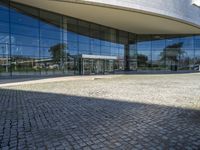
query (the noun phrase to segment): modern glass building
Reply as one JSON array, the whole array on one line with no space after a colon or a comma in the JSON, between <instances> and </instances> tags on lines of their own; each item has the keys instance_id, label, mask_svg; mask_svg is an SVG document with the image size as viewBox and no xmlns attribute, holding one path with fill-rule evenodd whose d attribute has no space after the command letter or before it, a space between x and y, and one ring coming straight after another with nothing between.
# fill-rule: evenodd
<instances>
[{"instance_id":1,"label":"modern glass building","mask_svg":"<svg viewBox=\"0 0 200 150\"><path fill-rule=\"evenodd\" d=\"M158 3L160 7L166 5L159 3L161 0L154 0L155 4L151 6L147 0L135 1L116 1L111 4L112 1L72 1L24 0L15 0L11 1L5 0L0 0L0 77L61 75L72 75L101 74L116 73L126 71L154 70L165 71L176 71L180 70L187 71L194 71L199 69L200 61L200 9L190 1L183 9L191 9L188 13L174 12L175 15L156 9ZM180 0L176 2L169 0L167 1L172 3L169 7L174 6L173 10L179 10ZM145 6L148 4L148 8L142 7L135 9L136 5ZM195 12L196 15L189 14Z\"/></svg>"}]
</instances>

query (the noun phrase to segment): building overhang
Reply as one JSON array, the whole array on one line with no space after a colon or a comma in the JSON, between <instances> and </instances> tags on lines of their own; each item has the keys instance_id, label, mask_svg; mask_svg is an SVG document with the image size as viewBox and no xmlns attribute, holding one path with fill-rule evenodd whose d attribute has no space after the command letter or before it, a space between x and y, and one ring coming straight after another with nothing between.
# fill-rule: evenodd
<instances>
[{"instance_id":1,"label":"building overhang","mask_svg":"<svg viewBox=\"0 0 200 150\"><path fill-rule=\"evenodd\" d=\"M181 20L160 15L136 10L129 10L117 8L109 6L104 6L99 4L91 3L87 3L83 1L81 3L79 0L75 1L69 0L25 0L12 0L12 1L20 3L39 8L53 12L73 17L88 21L107 26L126 31L139 34L200 34L200 26Z\"/></svg>"}]
</instances>

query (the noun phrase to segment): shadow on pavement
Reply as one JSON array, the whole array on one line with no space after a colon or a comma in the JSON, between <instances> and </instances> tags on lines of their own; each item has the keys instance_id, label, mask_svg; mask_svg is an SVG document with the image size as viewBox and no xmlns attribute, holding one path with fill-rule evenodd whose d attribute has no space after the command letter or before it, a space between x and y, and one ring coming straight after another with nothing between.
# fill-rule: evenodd
<instances>
[{"instance_id":1,"label":"shadow on pavement","mask_svg":"<svg viewBox=\"0 0 200 150\"><path fill-rule=\"evenodd\" d=\"M194 149L198 150L200 147L200 111L148 104L93 98L81 97L68 95L26 91L5 89L0 89L0 149L6 148L31 149L115 149L182 149Z\"/></svg>"}]
</instances>

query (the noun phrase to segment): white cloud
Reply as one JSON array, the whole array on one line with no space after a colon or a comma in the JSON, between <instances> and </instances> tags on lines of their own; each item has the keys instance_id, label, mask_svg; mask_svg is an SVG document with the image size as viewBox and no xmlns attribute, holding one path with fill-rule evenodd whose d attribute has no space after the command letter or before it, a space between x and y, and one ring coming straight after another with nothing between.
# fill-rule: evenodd
<instances>
[{"instance_id":1,"label":"white cloud","mask_svg":"<svg viewBox=\"0 0 200 150\"><path fill-rule=\"evenodd\" d=\"M200 7L200 0L193 0L192 3L192 4L197 6Z\"/></svg>"}]
</instances>

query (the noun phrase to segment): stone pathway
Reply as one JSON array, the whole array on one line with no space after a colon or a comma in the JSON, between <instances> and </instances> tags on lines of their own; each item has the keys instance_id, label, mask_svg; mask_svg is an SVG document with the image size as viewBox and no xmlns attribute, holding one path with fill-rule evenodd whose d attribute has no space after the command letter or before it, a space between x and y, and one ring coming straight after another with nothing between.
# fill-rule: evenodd
<instances>
[{"instance_id":1,"label":"stone pathway","mask_svg":"<svg viewBox=\"0 0 200 150\"><path fill-rule=\"evenodd\" d=\"M53 149L64 150L78 150L103 149L107 150L112 149L127 150L131 149L135 150L165 150L169 149L174 150L200 150L200 112L198 107L196 110L162 105L142 103L136 102L102 98L98 98L93 95L92 97L78 96L61 93L55 93L54 83L44 83L50 88L42 91L44 85L39 83L34 85L17 86L0 88L0 149L5 150L9 149L12 150L33 149L49 150ZM37 87L41 87L41 91L36 91ZM97 80L95 83L102 82ZM63 86L60 90L62 92Z\"/></svg>"}]
</instances>

